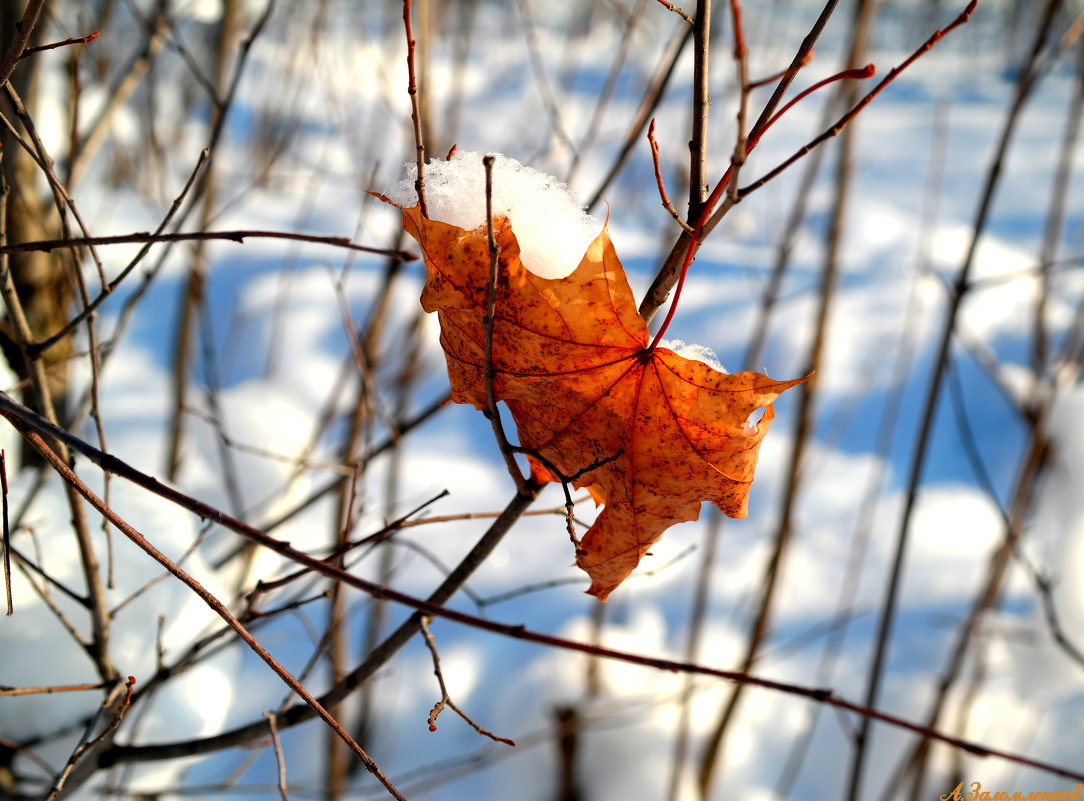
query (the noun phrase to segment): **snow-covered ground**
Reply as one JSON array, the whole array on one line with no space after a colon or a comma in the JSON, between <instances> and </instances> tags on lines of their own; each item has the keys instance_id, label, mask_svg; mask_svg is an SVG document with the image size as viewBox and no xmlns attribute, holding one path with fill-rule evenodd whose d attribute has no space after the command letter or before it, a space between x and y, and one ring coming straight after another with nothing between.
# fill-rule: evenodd
<instances>
[{"instance_id":1,"label":"snow-covered ground","mask_svg":"<svg viewBox=\"0 0 1084 801\"><path fill-rule=\"evenodd\" d=\"M774 611L752 673L862 701L906 492L916 436L951 288L971 242L980 195L1038 14L984 1L972 19L901 76L859 117L838 279ZM1005 519L1027 451L1034 309L1040 294L1039 262L1063 128L1080 72L1073 49L1048 66L1020 118L972 266L912 521L878 708L921 724L1006 530ZM445 709L433 733L425 720L440 693L420 637L373 678L373 728L363 745L409 799L547 801L558 796L560 709L576 712L575 775L583 800L695 799L698 763L734 685L616 663L531 645L437 620L431 624L451 698L483 727L519 744L513 749L484 738ZM209 243L207 317L216 363L221 434L208 423L207 370L194 366L178 487L259 527L277 519L333 478L358 381L342 308L359 328L371 321L387 268L379 257L275 240ZM216 160L217 203L210 228L299 230L392 247L401 218L365 193L393 188L414 154L399 4L331 2L318 12L283 2L252 49ZM498 152L564 181L581 204L590 202L616 156L652 73L683 22L656 2L440 3L423 79L431 99L431 151ZM600 613L557 514L523 517L451 605L499 621L647 655L684 660L701 563L717 536L696 662L725 670L740 666L783 508L801 389L777 402L775 423L763 445L747 519L720 523L711 512L671 530ZM1084 651L1084 398L1073 361L1059 362L1048 425L1052 455L994 609L982 619L937 728L976 743L1078 770L1083 763L1084 665L1056 640L1031 569L1046 577L1061 632ZM710 799L841 798L849 778L857 718L786 694L747 688L718 760ZM357 486L358 538L447 490L420 518L500 511L515 493L485 419L472 408L449 405L368 465ZM711 348L732 373L743 363L804 166L801 162L738 205L701 248L668 336ZM144 471L164 476L171 399L172 341L190 251L175 247L104 367L100 400L109 450ZM284 702L286 688L240 645L206 660L124 721L117 742L143 744L185 739L252 722ZM95 235L154 229L207 142L205 108L188 116L168 81L156 93L155 124L165 144L131 183L110 182L108 150L73 193ZM423 267L414 261L395 279L375 373L369 448L388 438L384 420L424 408L448 391L435 320L417 317ZM816 319L839 141L828 142L764 344L752 367L786 379L806 370ZM204 605L174 581L162 581L117 612L112 648L118 670L144 681L218 623ZM21 573L15 573L15 616L0 620L0 685L21 687L96 681L91 663ZM640 136L628 164L590 211L607 224L639 298L679 230L659 202L647 140ZM385 566L375 548L351 569L424 598L490 525L487 519L457 519L399 531ZM276 766L268 742L217 752L191 764L102 773L135 793L215 786L256 755L220 798L273 797ZM32 749L60 769L97 695L0 696L0 739L21 742L62 730ZM1081 150L1078 146L1044 314L1054 352L1081 329ZM950 793L960 780L1003 791L1073 790L1075 780L936 746L919 799ZM63 491L54 479L34 499L12 541L60 581L81 587ZM785 67L820 6L795 0L744 8L754 79ZM875 23L870 56L881 76L960 10L943 3L886 2ZM205 528L200 520L117 480L110 503L157 546L179 560ZM212 527L183 564L222 599L291 569L266 554L216 570L237 537ZM664 177L680 210L687 156L692 56L687 51L655 113ZM727 5L717 2L708 180L719 178L733 149L735 107ZM742 172L748 183L820 132L828 88L797 105L767 134ZM327 623L322 599L266 623L256 636L299 676ZM861 799L907 792L900 761L916 739L891 725L872 725ZM281 732L292 798L320 795L327 736L314 722ZM314 553L334 542L337 510L330 496L278 525L273 535ZM114 606L163 572L116 533ZM838 70L852 12L848 3L831 21L799 86ZM625 31L622 14L644 6L629 53L591 144L578 154ZM141 149L148 108L138 94L114 123L115 148ZM178 22L193 53L208 51L213 14L181 2ZM348 591L350 667L360 661L371 603ZM421 339L419 374L406 400L397 397L396 368L415 335ZM674 794L668 796L685 692L691 745ZM108 340L138 273L102 308L98 331ZM47 102L38 125L59 153L68 134ZM54 588L49 597L85 632L86 611ZM265 601L270 608L323 590L315 580ZM10 475L13 508L33 490L34 474ZM107 273L116 274L136 248L104 248ZM316 694L332 683L325 664L304 677ZM259 144L279 129L291 132L273 159ZM898 422L886 447L881 415L898 402ZM784 787L788 763L809 732L808 752ZM559 508L564 498L553 485L535 506ZM345 373L332 426L320 421ZM163 55L163 67L182 85L183 63ZM19 758L19 773L45 781L42 768ZM825 669L824 648L839 634L837 660ZM532 38L546 78L541 85L528 51ZM1071 2L1055 30L1060 34L1082 6ZM382 797L368 778L352 798ZM552 586L481 604L521 588L552 581ZM246 31L263 7L244 3ZM760 88L752 97L753 117L771 92ZM390 607L385 632L409 614ZM85 389L90 368L80 359L75 378ZM87 86L88 119L101 91ZM15 432L4 426L3 445L13 452ZM237 493L224 480L227 450Z\"/></svg>"}]
</instances>

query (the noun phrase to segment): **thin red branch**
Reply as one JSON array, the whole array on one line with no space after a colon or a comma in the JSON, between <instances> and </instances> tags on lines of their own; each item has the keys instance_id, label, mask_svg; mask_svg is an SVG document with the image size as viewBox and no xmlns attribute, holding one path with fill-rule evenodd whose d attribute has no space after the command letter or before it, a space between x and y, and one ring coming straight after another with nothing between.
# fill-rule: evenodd
<instances>
[{"instance_id":1,"label":"thin red branch","mask_svg":"<svg viewBox=\"0 0 1084 801\"><path fill-rule=\"evenodd\" d=\"M36 53L71 45L86 44L98 38L101 32L95 32L82 37L75 37L60 41L38 46L26 48L23 50L19 58L25 58Z\"/></svg>"},{"instance_id":2,"label":"thin red branch","mask_svg":"<svg viewBox=\"0 0 1084 801\"><path fill-rule=\"evenodd\" d=\"M772 116L758 133L756 138L753 142L754 146L765 132L791 108L797 103L814 92L832 83L844 80L863 80L873 77L876 73L875 65L871 63L863 67L842 71L817 82L801 92L787 103L777 112Z\"/></svg>"},{"instance_id":3,"label":"thin red branch","mask_svg":"<svg viewBox=\"0 0 1084 801\"><path fill-rule=\"evenodd\" d=\"M977 6L979 0L972 0L962 13L948 26L935 32L903 62L892 69L879 84L862 98L831 127L810 142L785 161L752 184L742 188L739 192L739 198L743 198L776 177L813 149L829 139L839 134L864 108L917 59L926 53L942 38L956 28L966 23Z\"/></svg>"},{"instance_id":4,"label":"thin red branch","mask_svg":"<svg viewBox=\"0 0 1084 801\"><path fill-rule=\"evenodd\" d=\"M734 192L719 208L715 208L730 181L733 165L729 167L704 206L688 242L673 297L667 315L648 348L654 349L663 337L675 313L686 276L702 238L733 205L777 176L816 147L838 134L878 95L907 68L951 31L967 22L979 1L971 0L961 14L946 27L936 31L904 61L892 69L878 85L861 99L831 127L757 181ZM749 139L746 154L754 147L768 127L778 119L782 111L771 115L761 124L755 125ZM832 77L828 83L846 77L861 77L869 70L869 66L858 70L854 76L843 73ZM792 101L783 110L792 106Z\"/></svg>"},{"instance_id":5,"label":"thin red branch","mask_svg":"<svg viewBox=\"0 0 1084 801\"><path fill-rule=\"evenodd\" d=\"M694 25L694 21L690 15L667 0L656 0L664 7L678 15L687 23L691 26Z\"/></svg>"}]
</instances>

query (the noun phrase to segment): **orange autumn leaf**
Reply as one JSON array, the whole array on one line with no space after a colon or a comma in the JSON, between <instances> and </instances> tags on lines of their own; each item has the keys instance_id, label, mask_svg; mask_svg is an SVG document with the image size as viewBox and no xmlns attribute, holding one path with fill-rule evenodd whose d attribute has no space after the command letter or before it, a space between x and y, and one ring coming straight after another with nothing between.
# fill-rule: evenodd
<instances>
[{"instance_id":1,"label":"orange autumn leaf","mask_svg":"<svg viewBox=\"0 0 1084 801\"><path fill-rule=\"evenodd\" d=\"M506 218L494 219L500 254L493 338L494 389L496 400L505 402L517 426L520 446L543 457L531 460L534 478L549 481L575 476L574 486L587 489L604 507L577 547L576 562L592 578L589 592L603 601L633 570L641 558L670 525L698 518L701 501L713 501L728 517L744 517L758 449L773 416L771 404L779 394L805 379L778 381L757 373L728 374L660 347L649 351L649 335L606 229L591 244L576 270L566 278L548 279L534 275L521 265L518 242ZM404 229L420 244L429 276L420 299L425 310L438 315L454 401L487 409L484 375L484 319L489 277L489 252L485 225L472 231L424 218L417 207L402 209ZM766 409L759 423L746 422L760 408Z\"/></svg>"}]
</instances>

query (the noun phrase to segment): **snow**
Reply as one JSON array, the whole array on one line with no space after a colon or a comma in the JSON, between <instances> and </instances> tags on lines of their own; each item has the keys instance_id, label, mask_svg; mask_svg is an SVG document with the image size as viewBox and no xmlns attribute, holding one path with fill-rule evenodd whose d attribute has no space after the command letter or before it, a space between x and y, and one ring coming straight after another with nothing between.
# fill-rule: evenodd
<instances>
[{"instance_id":1,"label":"snow","mask_svg":"<svg viewBox=\"0 0 1084 801\"><path fill-rule=\"evenodd\" d=\"M492 175L492 207L494 215L503 215L509 219L521 251L521 260L525 268L538 276L551 279L565 277L576 269L590 244L600 233L602 225L585 212L574 200L567 186L552 176L500 154L492 154L495 158ZM472 230L485 224L486 216L484 154L470 151L458 151L449 159L431 159L424 170L426 203L430 219ZM383 194L401 208L417 205L417 194L414 186L417 175L417 163L404 164L406 177L388 188Z\"/></svg>"},{"instance_id":2,"label":"snow","mask_svg":"<svg viewBox=\"0 0 1084 801\"><path fill-rule=\"evenodd\" d=\"M712 349L706 346L693 343L687 343L680 339L668 339L664 338L659 341L659 346L672 350L676 354L685 358L702 362L723 373L727 372Z\"/></svg>"}]
</instances>

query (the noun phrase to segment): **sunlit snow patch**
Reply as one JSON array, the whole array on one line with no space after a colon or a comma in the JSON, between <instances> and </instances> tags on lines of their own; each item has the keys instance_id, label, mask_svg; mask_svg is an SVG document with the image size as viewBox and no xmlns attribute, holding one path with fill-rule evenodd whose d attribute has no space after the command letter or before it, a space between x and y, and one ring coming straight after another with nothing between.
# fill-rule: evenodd
<instances>
[{"instance_id":1,"label":"sunlit snow patch","mask_svg":"<svg viewBox=\"0 0 1084 801\"><path fill-rule=\"evenodd\" d=\"M687 343L680 339L664 339L658 342L659 347L667 348L676 354L685 358L702 362L723 373L728 373L711 348L693 343Z\"/></svg>"},{"instance_id":2,"label":"sunlit snow patch","mask_svg":"<svg viewBox=\"0 0 1084 801\"><path fill-rule=\"evenodd\" d=\"M537 171L499 153L493 168L493 214L508 216L521 250L521 259L525 268L538 276L551 279L565 277L576 269L590 244L601 230L602 224L586 213L574 200L567 187L553 176ZM425 194L429 218L471 231L486 222L485 173L482 153L458 151L450 160L438 159L430 161L425 168ZM413 206L418 202L414 186L417 175L417 164L406 164L406 178L383 192L391 202L404 207Z\"/></svg>"}]
</instances>

